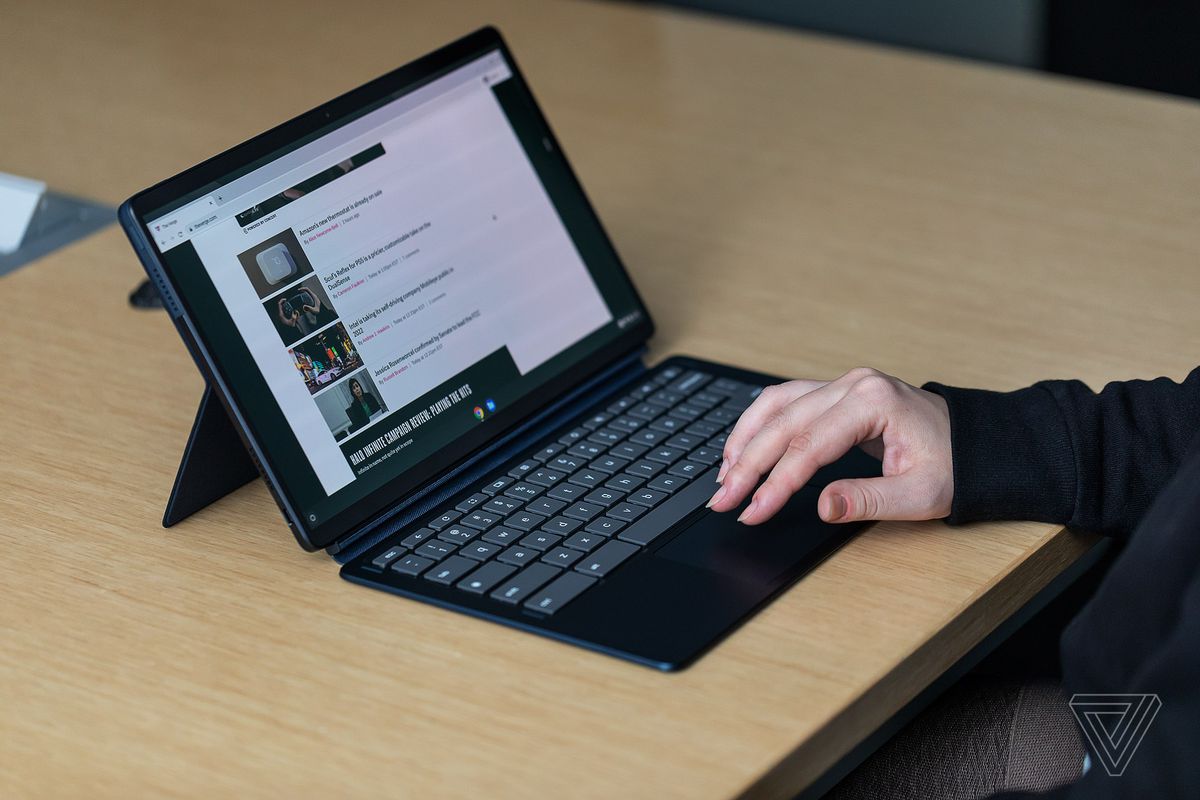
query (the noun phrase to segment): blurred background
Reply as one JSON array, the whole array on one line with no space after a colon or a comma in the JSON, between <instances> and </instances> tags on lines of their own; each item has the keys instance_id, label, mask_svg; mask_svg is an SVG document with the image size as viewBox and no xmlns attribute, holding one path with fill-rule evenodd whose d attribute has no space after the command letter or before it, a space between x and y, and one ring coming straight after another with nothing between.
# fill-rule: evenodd
<instances>
[{"instance_id":1,"label":"blurred background","mask_svg":"<svg viewBox=\"0 0 1200 800\"><path fill-rule=\"evenodd\" d=\"M1051 72L1196 98L1200 96L1200 3L1184 0L893 0L664 0L660 4L743 18L873 42Z\"/></svg>"}]
</instances>

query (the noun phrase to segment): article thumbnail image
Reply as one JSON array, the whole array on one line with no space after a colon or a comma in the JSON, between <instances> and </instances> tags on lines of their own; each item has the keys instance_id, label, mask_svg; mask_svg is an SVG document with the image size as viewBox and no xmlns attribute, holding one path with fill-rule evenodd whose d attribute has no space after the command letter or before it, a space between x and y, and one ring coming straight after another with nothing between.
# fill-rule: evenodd
<instances>
[{"instance_id":1,"label":"article thumbnail image","mask_svg":"<svg viewBox=\"0 0 1200 800\"><path fill-rule=\"evenodd\" d=\"M362 361L342 324L337 324L296 345L288 351L311 394L315 394L362 366Z\"/></svg>"},{"instance_id":2,"label":"article thumbnail image","mask_svg":"<svg viewBox=\"0 0 1200 800\"><path fill-rule=\"evenodd\" d=\"M386 414L387 409L367 370L363 369L316 397L315 401L335 440L340 441L355 433Z\"/></svg>"},{"instance_id":3,"label":"article thumbnail image","mask_svg":"<svg viewBox=\"0 0 1200 800\"><path fill-rule=\"evenodd\" d=\"M312 266L291 229L287 229L238 255L239 260L258 296L262 299L304 275L312 272Z\"/></svg>"},{"instance_id":4,"label":"article thumbnail image","mask_svg":"<svg viewBox=\"0 0 1200 800\"><path fill-rule=\"evenodd\" d=\"M264 308L274 324L284 344L288 346L325 327L337 319L337 313L332 306L320 281L315 274L303 281L269 298L264 304Z\"/></svg>"}]
</instances>

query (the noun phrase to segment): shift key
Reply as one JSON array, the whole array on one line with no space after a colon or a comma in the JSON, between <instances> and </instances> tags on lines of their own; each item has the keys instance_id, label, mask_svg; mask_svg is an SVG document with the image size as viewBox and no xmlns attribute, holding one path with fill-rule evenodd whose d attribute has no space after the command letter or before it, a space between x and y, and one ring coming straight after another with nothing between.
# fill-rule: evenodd
<instances>
[{"instance_id":1,"label":"shift key","mask_svg":"<svg viewBox=\"0 0 1200 800\"><path fill-rule=\"evenodd\" d=\"M545 563L535 563L525 569L509 580L502 584L489 596L502 602L514 605L526 599L530 594L556 576L561 574L561 570Z\"/></svg>"}]
</instances>

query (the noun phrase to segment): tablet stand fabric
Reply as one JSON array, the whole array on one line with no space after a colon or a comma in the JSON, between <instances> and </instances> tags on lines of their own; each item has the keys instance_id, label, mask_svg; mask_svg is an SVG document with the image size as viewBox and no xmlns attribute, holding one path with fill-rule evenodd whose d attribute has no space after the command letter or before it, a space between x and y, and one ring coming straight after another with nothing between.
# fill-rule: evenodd
<instances>
[{"instance_id":1,"label":"tablet stand fabric","mask_svg":"<svg viewBox=\"0 0 1200 800\"><path fill-rule=\"evenodd\" d=\"M163 527L170 527L259 476L258 471L226 412L210 386L206 385L163 518Z\"/></svg>"}]
</instances>

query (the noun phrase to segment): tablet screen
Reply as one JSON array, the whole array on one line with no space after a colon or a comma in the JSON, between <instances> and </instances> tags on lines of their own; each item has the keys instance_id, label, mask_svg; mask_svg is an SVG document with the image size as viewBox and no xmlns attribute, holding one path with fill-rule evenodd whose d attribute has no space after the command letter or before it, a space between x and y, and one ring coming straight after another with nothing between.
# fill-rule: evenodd
<instances>
[{"instance_id":1,"label":"tablet screen","mask_svg":"<svg viewBox=\"0 0 1200 800\"><path fill-rule=\"evenodd\" d=\"M406 91L247 172L217 185L179 207L144 217L146 231L159 249L168 274L297 512L311 530L342 528L388 497L383 491L420 466L443 466L455 444L486 442L485 430L555 378L644 320L644 310L581 193L503 51L494 48Z\"/></svg>"}]
</instances>

